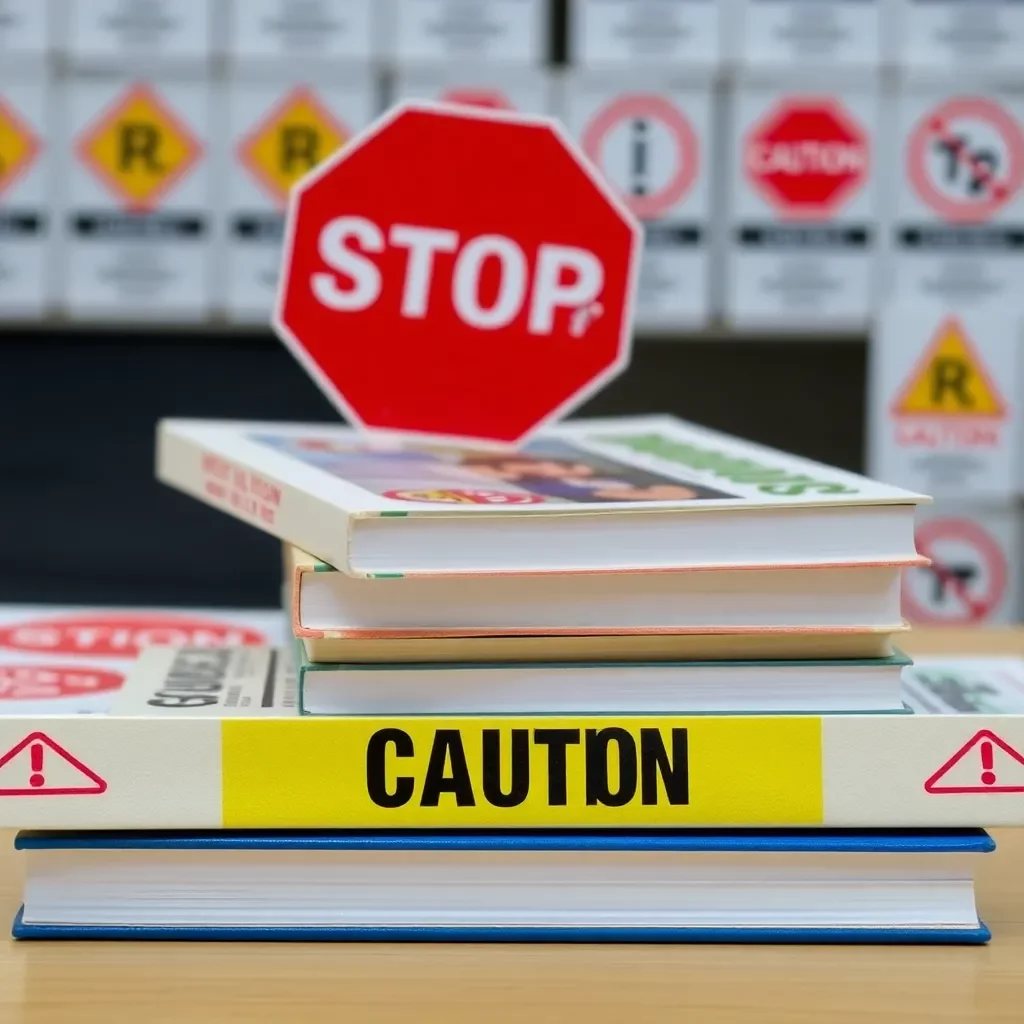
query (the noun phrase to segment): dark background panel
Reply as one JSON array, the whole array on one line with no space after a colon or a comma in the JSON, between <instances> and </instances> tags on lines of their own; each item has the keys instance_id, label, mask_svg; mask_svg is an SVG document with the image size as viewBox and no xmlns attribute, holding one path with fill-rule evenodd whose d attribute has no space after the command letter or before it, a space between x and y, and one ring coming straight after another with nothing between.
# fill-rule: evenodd
<instances>
[{"instance_id":1,"label":"dark background panel","mask_svg":"<svg viewBox=\"0 0 1024 1024\"><path fill-rule=\"evenodd\" d=\"M0 328L0 601L271 606L279 601L280 549L278 541L154 482L153 443L156 420L163 416L338 421L331 407L290 356L268 333L45 330ZM631 369L580 411L600 416L663 411L847 468L861 469L866 346L861 342L705 339L638 342Z\"/></svg>"}]
</instances>

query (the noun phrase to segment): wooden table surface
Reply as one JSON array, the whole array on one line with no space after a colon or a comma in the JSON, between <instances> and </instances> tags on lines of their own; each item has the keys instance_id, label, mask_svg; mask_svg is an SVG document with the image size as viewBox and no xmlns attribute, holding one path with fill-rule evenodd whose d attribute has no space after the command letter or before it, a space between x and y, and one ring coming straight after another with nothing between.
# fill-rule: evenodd
<instances>
[{"instance_id":1,"label":"wooden table surface","mask_svg":"<svg viewBox=\"0 0 1024 1024\"><path fill-rule=\"evenodd\" d=\"M984 860L978 888L980 909L995 936L989 947L551 946L96 943L4 943L0 949L0 1024L209 1022L362 1024L365 1020L422 1024L429 1022L630 1022L849 1024L936 1024L971 1021L1014 1024L1024 1022L1024 831L994 831L999 850ZM1024 629L981 632L918 633L905 646L911 654L1024 654ZM12 852L0 853L0 911L11 917L19 901L20 865Z\"/></svg>"}]
</instances>

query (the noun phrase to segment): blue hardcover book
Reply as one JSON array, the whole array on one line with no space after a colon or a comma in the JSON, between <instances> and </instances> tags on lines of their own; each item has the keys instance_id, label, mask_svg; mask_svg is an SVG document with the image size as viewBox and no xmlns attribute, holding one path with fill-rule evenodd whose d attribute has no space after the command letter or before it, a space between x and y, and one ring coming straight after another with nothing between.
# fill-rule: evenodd
<instances>
[{"instance_id":1,"label":"blue hardcover book","mask_svg":"<svg viewBox=\"0 0 1024 1024\"><path fill-rule=\"evenodd\" d=\"M13 936L24 939L93 939L620 942L982 943L990 937L975 908L972 860L995 846L984 830L769 830L433 832L104 832L20 833L15 844L26 856L24 903L14 923Z\"/></svg>"}]
</instances>

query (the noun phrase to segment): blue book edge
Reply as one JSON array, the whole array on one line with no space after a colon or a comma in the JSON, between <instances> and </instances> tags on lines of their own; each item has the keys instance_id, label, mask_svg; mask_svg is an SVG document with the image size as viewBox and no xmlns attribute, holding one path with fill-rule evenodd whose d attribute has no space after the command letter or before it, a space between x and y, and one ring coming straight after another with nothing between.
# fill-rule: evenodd
<instances>
[{"instance_id":1,"label":"blue book edge","mask_svg":"<svg viewBox=\"0 0 1024 1024\"><path fill-rule=\"evenodd\" d=\"M434 928L412 927L302 927L256 928L179 926L167 927L48 925L25 925L20 907L13 922L12 937L21 940L273 941L294 942L326 941L349 942L417 942L624 943L676 944L691 943L984 945L990 941L991 933L984 924L968 929L872 928L781 928L761 929L739 928L542 928L472 927Z\"/></svg>"}]
</instances>

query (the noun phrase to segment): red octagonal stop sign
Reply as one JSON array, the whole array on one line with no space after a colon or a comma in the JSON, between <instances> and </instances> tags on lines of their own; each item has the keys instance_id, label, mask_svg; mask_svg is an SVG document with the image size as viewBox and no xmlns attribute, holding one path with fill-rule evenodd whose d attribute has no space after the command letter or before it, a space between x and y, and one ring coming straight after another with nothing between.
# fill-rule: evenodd
<instances>
[{"instance_id":1,"label":"red octagonal stop sign","mask_svg":"<svg viewBox=\"0 0 1024 1024\"><path fill-rule=\"evenodd\" d=\"M413 102L395 108L298 184L289 203L283 268L274 319L276 329L321 387L345 415L366 428L513 443L578 403L627 366L629 355L633 296L641 238L637 223L554 121L516 114Z\"/></svg>"},{"instance_id":2,"label":"red octagonal stop sign","mask_svg":"<svg viewBox=\"0 0 1024 1024\"><path fill-rule=\"evenodd\" d=\"M829 216L866 182L869 168L868 137L855 118L836 100L826 97L789 97L778 103L753 128L745 140L743 163L747 177L769 202L785 216L793 218L816 218Z\"/></svg>"}]
</instances>

